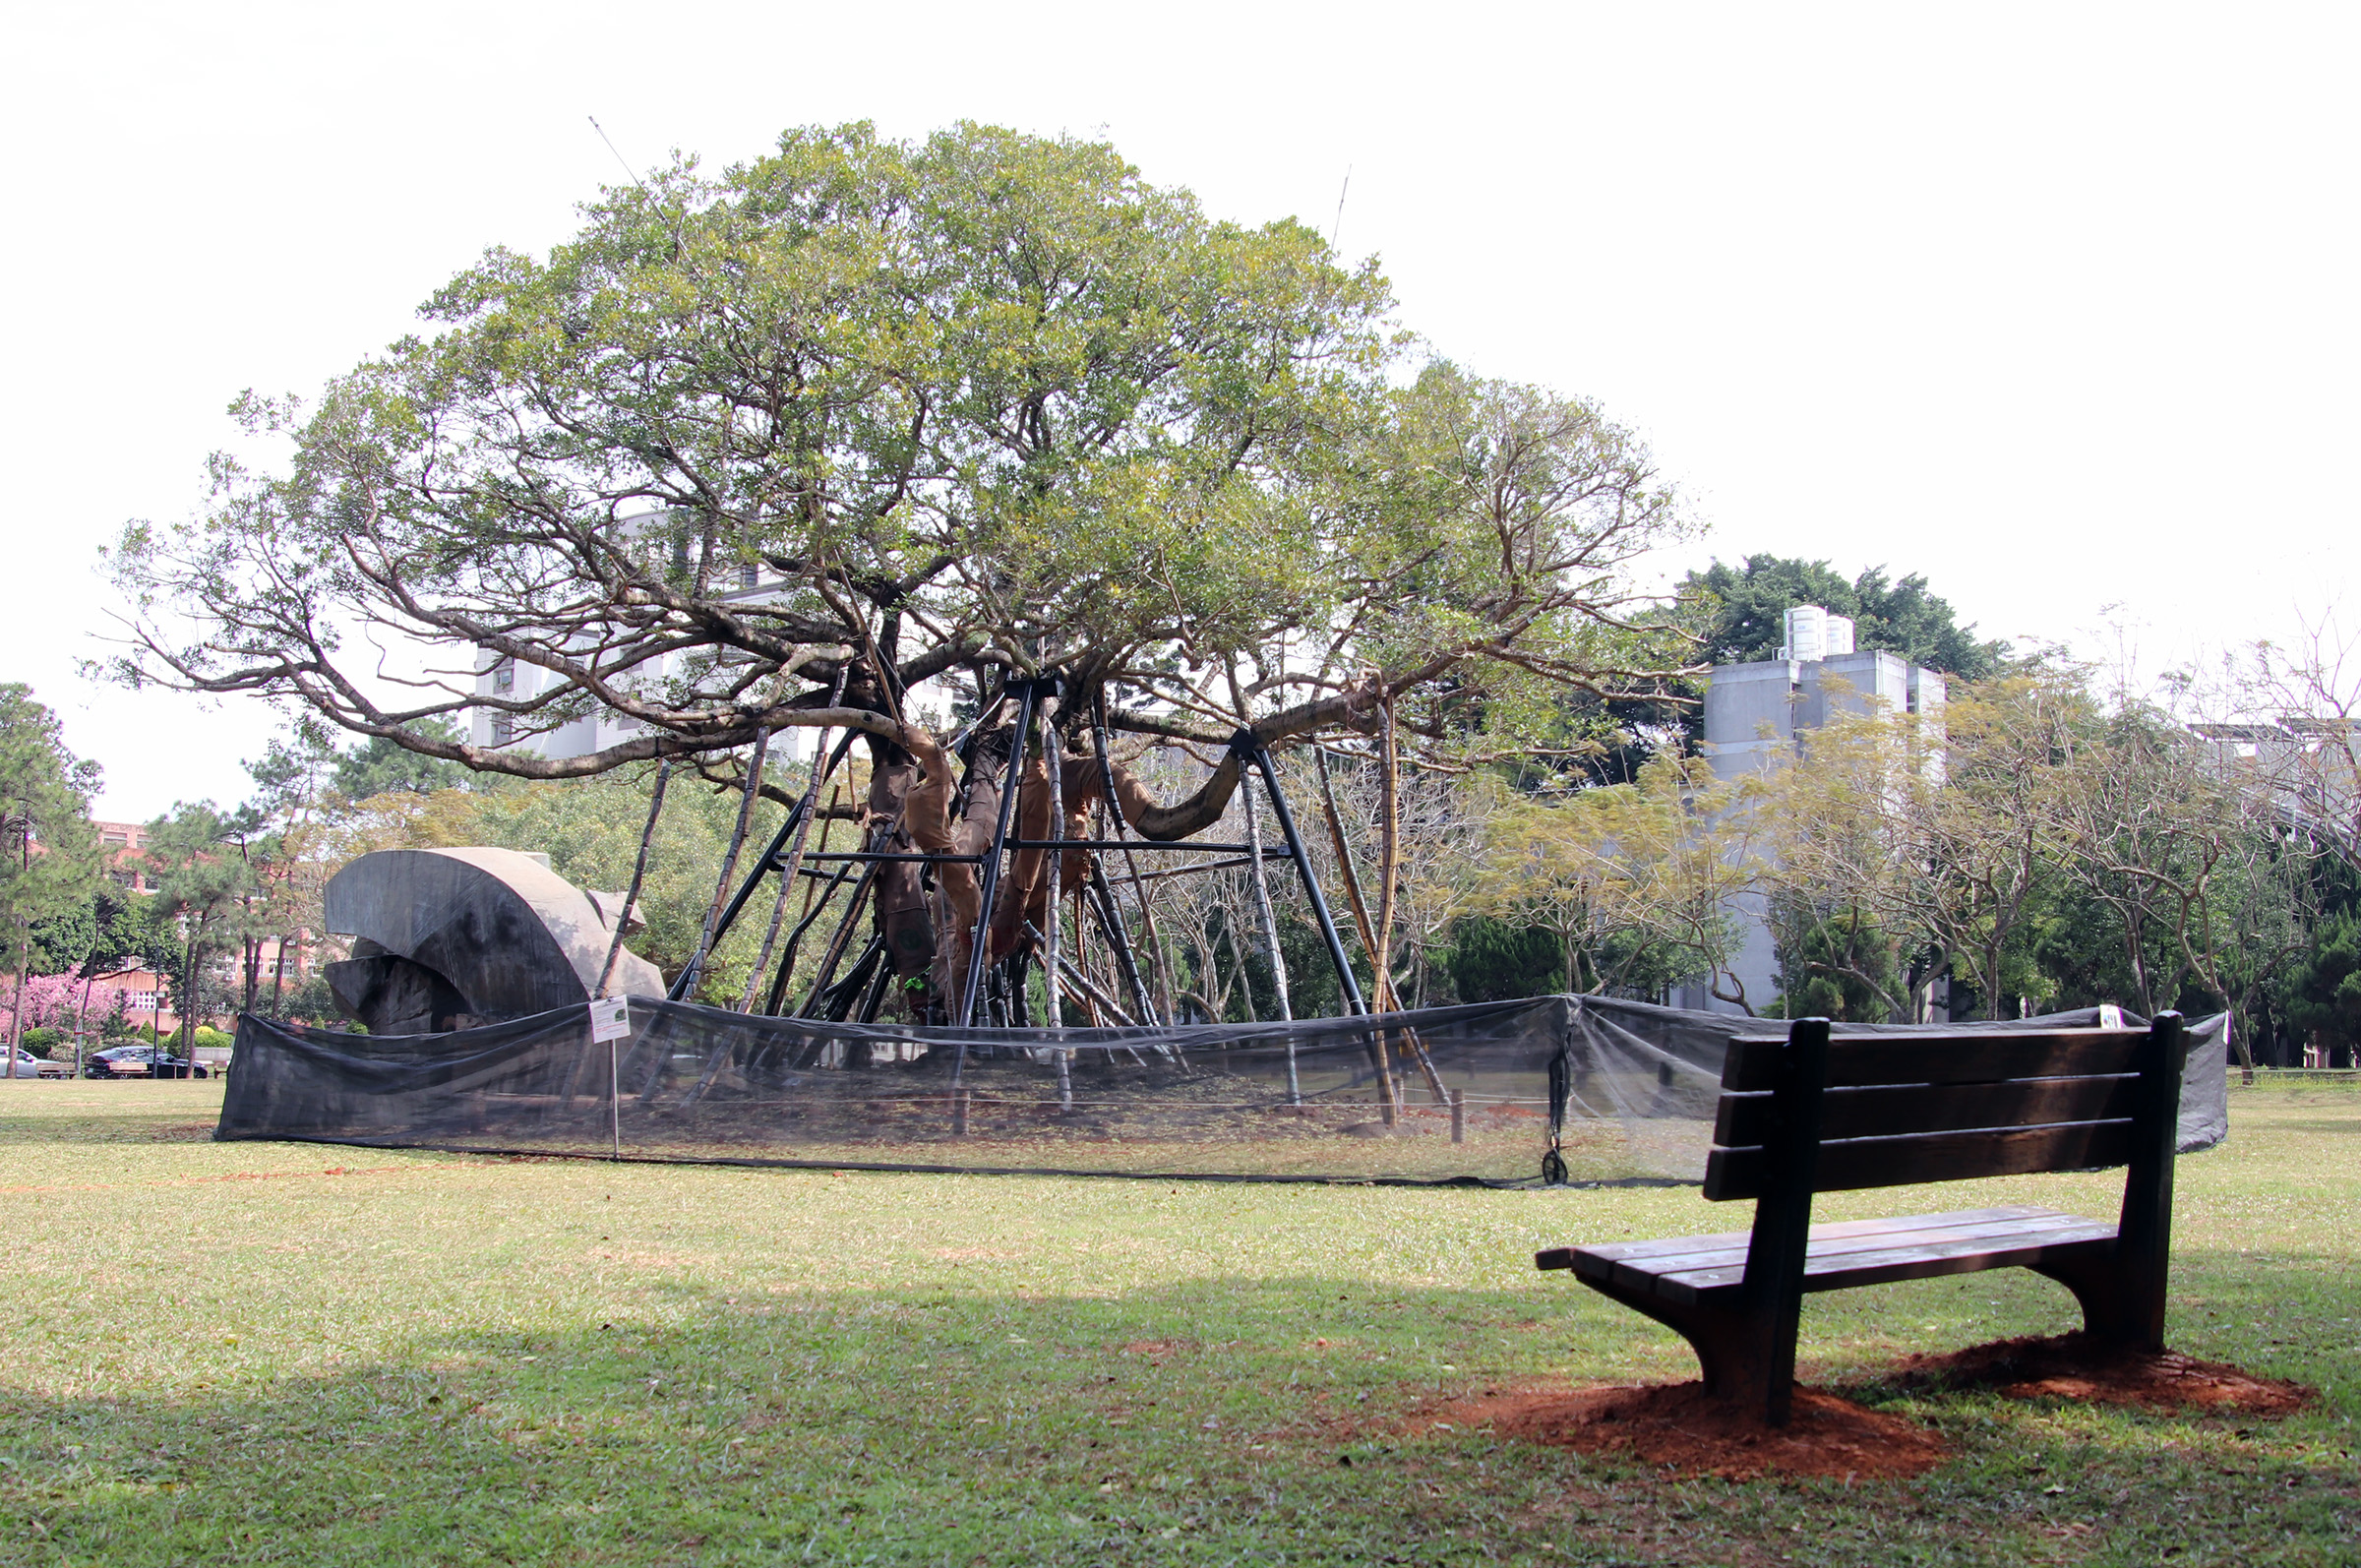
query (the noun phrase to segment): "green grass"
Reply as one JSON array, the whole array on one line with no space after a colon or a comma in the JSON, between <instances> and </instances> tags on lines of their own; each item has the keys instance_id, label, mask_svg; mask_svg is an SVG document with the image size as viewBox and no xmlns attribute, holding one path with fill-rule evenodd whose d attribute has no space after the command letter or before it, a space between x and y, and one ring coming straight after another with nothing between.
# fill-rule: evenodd
<instances>
[{"instance_id":1,"label":"green grass","mask_svg":"<svg viewBox=\"0 0 2361 1568\"><path fill-rule=\"evenodd\" d=\"M0 1562L376 1564L1822 1562L2356 1563L2361 1556L2361 1093L2348 1083L2234 1089L2231 1143L2181 1163L2171 1338L2180 1350L2322 1387L2320 1410L2276 1423L1901 1393L1875 1380L1894 1356L2073 1326L2066 1293L2020 1270L1813 1297L1804 1308L1804 1374L1939 1427L1960 1457L1921 1480L1872 1484L1691 1481L1431 1423L1434 1401L1542 1380L1687 1379L1695 1364L1673 1336L1529 1261L1537 1245L1742 1224L1690 1189L1529 1192L1283 1187L667 1168L205 1141L219 1090L210 1083L0 1084ZM2064 1176L1828 1198L1822 1217L2028 1200L2105 1213L2119 1187L2110 1176Z\"/></svg>"}]
</instances>

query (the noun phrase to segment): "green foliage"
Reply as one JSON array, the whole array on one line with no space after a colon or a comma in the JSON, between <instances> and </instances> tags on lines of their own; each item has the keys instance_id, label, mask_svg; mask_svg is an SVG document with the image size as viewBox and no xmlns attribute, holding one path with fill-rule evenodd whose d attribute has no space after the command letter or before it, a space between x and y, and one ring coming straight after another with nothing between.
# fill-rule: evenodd
<instances>
[{"instance_id":1,"label":"green foliage","mask_svg":"<svg viewBox=\"0 0 2361 1568\"><path fill-rule=\"evenodd\" d=\"M269 986L260 989L253 1011L261 1015L323 1027L338 1027L346 1021L322 971L315 968L298 982L282 986L275 1003Z\"/></svg>"},{"instance_id":2,"label":"green foliage","mask_svg":"<svg viewBox=\"0 0 2361 1568\"><path fill-rule=\"evenodd\" d=\"M2355 1059L2355 1045L2361 1042L2361 912L2334 915L2323 925L2310 951L2298 962L2285 987L2283 1007L2288 1024L2302 1037L2316 1034L2348 1063Z\"/></svg>"},{"instance_id":3,"label":"green foliage","mask_svg":"<svg viewBox=\"0 0 2361 1568\"><path fill-rule=\"evenodd\" d=\"M220 459L221 504L185 529L133 524L114 553L122 585L144 605L187 612L203 636L150 623L117 675L214 692L263 691L358 732L490 771L567 777L648 759L665 734L710 751L734 748L850 673L846 701L877 714L894 688L933 678L969 702L1010 667L1060 672L1078 695L1116 684L1118 712L1147 704L1220 742L1241 721L1285 738L1343 721L1341 689L1378 666L1438 739L1477 735L1497 749L1564 726L1551 695L1566 683L1654 690L1672 644L1635 628L1627 562L1685 525L1642 444L1589 403L1433 364L1407 378L1387 285L1371 267L1347 268L1309 225L1212 221L1188 191L1150 185L1108 145L965 124L905 144L862 124L788 131L772 154L711 175L684 159L588 207L580 232L542 258L495 249L429 301L432 329L333 383L315 408L249 398L244 416L294 439L291 471L264 478ZM469 673L487 651L555 679L503 695L459 675L400 710L376 707L328 623L432 644ZM529 737L608 704L642 725L586 761L467 746L434 724L485 709ZM745 570L775 579L759 598L732 596ZM369 752L347 781L370 787L385 756ZM1271 655L1293 638L1285 682Z\"/></svg>"},{"instance_id":4,"label":"green foliage","mask_svg":"<svg viewBox=\"0 0 2361 1568\"><path fill-rule=\"evenodd\" d=\"M1782 936L1776 948L1781 970L1781 996L1768 1015L1786 1017L1825 1017L1839 1021L1873 1023L1912 1021L1906 1015L1898 1016L1893 1000L1907 991L1898 940L1885 933L1857 906L1825 913L1798 907L1775 912L1772 929Z\"/></svg>"},{"instance_id":5,"label":"green foliage","mask_svg":"<svg viewBox=\"0 0 2361 1568\"><path fill-rule=\"evenodd\" d=\"M231 1049L234 1043L234 1037L231 1033L207 1025L199 1025L193 1032L193 1044L197 1049L225 1051Z\"/></svg>"},{"instance_id":6,"label":"green foliage","mask_svg":"<svg viewBox=\"0 0 2361 1568\"><path fill-rule=\"evenodd\" d=\"M461 763L423 754L389 737L372 736L336 757L333 772L333 788L354 803L394 790L424 796L445 789L464 787L475 775ZM457 727L445 718L426 718L409 727L420 736L452 745L463 739ZM256 775L267 791L280 780L286 764L274 755L259 765L266 771Z\"/></svg>"},{"instance_id":7,"label":"green foliage","mask_svg":"<svg viewBox=\"0 0 2361 1568\"><path fill-rule=\"evenodd\" d=\"M36 1026L24 1031L21 1043L23 1049L36 1057L49 1058L57 1048L70 1045L70 1037L64 1030L47 1026Z\"/></svg>"},{"instance_id":8,"label":"green foliage","mask_svg":"<svg viewBox=\"0 0 2361 1568\"><path fill-rule=\"evenodd\" d=\"M89 803L99 782L97 763L77 760L64 745L58 719L21 683L0 684L0 966L12 974L25 962L46 963L53 959L52 945L70 945L103 874L95 833L88 817Z\"/></svg>"},{"instance_id":9,"label":"green foliage","mask_svg":"<svg viewBox=\"0 0 2361 1568\"><path fill-rule=\"evenodd\" d=\"M1549 930L1534 925L1520 925L1488 915L1472 915L1455 922L1450 931L1450 944L1442 961L1460 1001L1472 1003L1553 994L1564 987L1566 966L1560 942Z\"/></svg>"},{"instance_id":10,"label":"green foliage","mask_svg":"<svg viewBox=\"0 0 2361 1568\"><path fill-rule=\"evenodd\" d=\"M1972 627L1961 627L1949 602L1929 592L1925 577L1914 573L1891 580L1883 567L1868 568L1848 582L1825 562L1751 555L1736 569L1720 561L1685 577L1681 593L1700 597L1704 607L1705 657L1718 664L1772 659L1785 640L1784 612L1810 603L1855 620L1855 649L1890 651L1929 668L1973 682L1996 674L2006 644L1974 639Z\"/></svg>"},{"instance_id":11,"label":"green foliage","mask_svg":"<svg viewBox=\"0 0 2361 1568\"><path fill-rule=\"evenodd\" d=\"M145 854L150 867L155 916L174 921L181 950L162 970L185 1036L199 1016L221 1008L231 998L208 991L216 988L209 960L267 929L256 922L264 892L254 860L264 839L252 811L224 812L211 802L176 804L172 813L150 823Z\"/></svg>"}]
</instances>

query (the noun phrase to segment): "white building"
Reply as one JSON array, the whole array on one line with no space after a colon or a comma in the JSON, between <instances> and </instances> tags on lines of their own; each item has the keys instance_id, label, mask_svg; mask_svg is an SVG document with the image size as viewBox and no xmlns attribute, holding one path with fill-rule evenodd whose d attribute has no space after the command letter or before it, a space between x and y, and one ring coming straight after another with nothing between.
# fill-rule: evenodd
<instances>
[{"instance_id":1,"label":"white building","mask_svg":"<svg viewBox=\"0 0 2361 1568\"><path fill-rule=\"evenodd\" d=\"M1805 754L1808 735L1838 712L1868 713L1877 707L1920 715L1930 731L1940 734L1947 690L1944 676L1887 651L1854 652L1852 621L1812 605L1786 611L1786 643L1778 659L1716 667L1710 674L1704 704L1704 752L1718 779L1730 780L1771 763ZM1733 908L1746 930L1745 944L1731 968L1757 1011L1778 994L1779 971L1763 894L1743 894ZM1734 1014L1741 1009L1713 997L1707 985L1695 984L1673 989L1672 1005ZM1929 766L1941 768L1941 753L1930 754Z\"/></svg>"},{"instance_id":2,"label":"white building","mask_svg":"<svg viewBox=\"0 0 2361 1568\"><path fill-rule=\"evenodd\" d=\"M537 718L514 719L508 714L478 707L471 713L469 743L480 748L514 749L556 760L586 755L645 733L646 725L606 707L543 731L532 727ZM560 677L539 667L497 657L486 649L479 656L474 688L478 694L523 699L566 685ZM750 563L737 567L737 587L714 597L724 602L758 603L776 597L784 585L779 580L762 581L758 566ZM766 755L770 764L810 756L810 732L792 727L773 735ZM658 682L672 672L669 659L644 666L635 679L641 682ZM661 513L626 519L626 529L651 525L661 520Z\"/></svg>"}]
</instances>

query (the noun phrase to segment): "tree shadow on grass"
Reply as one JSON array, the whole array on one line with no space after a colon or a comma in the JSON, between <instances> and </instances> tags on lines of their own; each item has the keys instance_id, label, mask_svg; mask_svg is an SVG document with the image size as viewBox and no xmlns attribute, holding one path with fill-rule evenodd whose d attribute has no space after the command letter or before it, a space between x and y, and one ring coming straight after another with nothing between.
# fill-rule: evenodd
<instances>
[{"instance_id":1,"label":"tree shadow on grass","mask_svg":"<svg viewBox=\"0 0 2361 1568\"><path fill-rule=\"evenodd\" d=\"M121 1563L1048 1563L1727 1560L1807 1550L1798 1561L2012 1562L2041 1553L2132 1557L2259 1539L2342 1550L2355 1494L2327 1445L2337 1411L2273 1433L2126 1412L2048 1413L1989 1399L1897 1398L1896 1408L1941 1426L1962 1457L1922 1482L1855 1486L1673 1480L1480 1431L1440 1430L1421 1413L1447 1400L1558 1375L1624 1376L1652 1360L1673 1379L1693 1374L1634 1316L1574 1295L1543 1320L1525 1291L1376 1289L1299 1279L1195 1281L1102 1296L987 1294L932 1282L892 1291L718 1292L676 1282L641 1316L538 1333L454 1325L362 1366L140 1397L0 1400L0 1514L25 1560Z\"/></svg>"}]
</instances>

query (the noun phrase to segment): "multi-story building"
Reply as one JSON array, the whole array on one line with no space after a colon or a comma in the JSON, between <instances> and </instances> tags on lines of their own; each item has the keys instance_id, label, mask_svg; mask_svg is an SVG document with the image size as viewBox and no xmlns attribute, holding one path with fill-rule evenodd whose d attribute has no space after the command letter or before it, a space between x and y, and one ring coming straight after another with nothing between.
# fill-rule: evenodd
<instances>
[{"instance_id":1,"label":"multi-story building","mask_svg":"<svg viewBox=\"0 0 2361 1568\"><path fill-rule=\"evenodd\" d=\"M554 759L586 755L644 733L644 724L610 709L601 709L544 730L521 727L510 715L487 709L475 709L470 720L470 744L484 748L512 748ZM565 684L561 678L538 667L497 657L487 650L479 659L474 689L478 694L517 699L532 698ZM712 597L723 603L762 603L777 598L785 585L777 580L763 581L758 565L749 563L735 567L736 586ZM810 739L806 731L788 728L773 737L766 755L774 763L809 755ZM672 672L669 658L644 667L633 678L643 683L659 682ZM651 513L624 520L625 530L649 529L661 522L663 515ZM684 548L676 542L676 565L687 568Z\"/></svg>"},{"instance_id":2,"label":"multi-story building","mask_svg":"<svg viewBox=\"0 0 2361 1568\"><path fill-rule=\"evenodd\" d=\"M144 824L106 821L92 821L98 832L101 852L107 863L109 874L117 884L126 889L143 893L151 891L145 855L148 831Z\"/></svg>"},{"instance_id":3,"label":"multi-story building","mask_svg":"<svg viewBox=\"0 0 2361 1568\"><path fill-rule=\"evenodd\" d=\"M1887 651L1854 651L1854 623L1810 605L1786 611L1786 642L1775 659L1715 667L1708 680L1703 712L1704 752L1717 777L1725 781L1807 754L1809 735L1839 713L1882 710L1916 714L1931 735L1940 737L1947 692L1945 677ZM1778 995L1780 973L1764 894L1750 890L1731 907L1744 932L1744 943L1730 969L1757 1010ZM1673 1005L1735 1014L1741 1009L1713 996L1708 986L1693 984L1673 989ZM1942 752L1931 748L1924 764L1940 776ZM1947 1017L1938 981L1935 1018Z\"/></svg>"}]
</instances>

